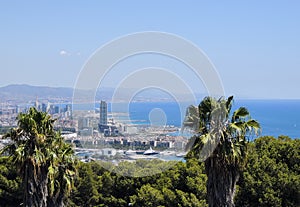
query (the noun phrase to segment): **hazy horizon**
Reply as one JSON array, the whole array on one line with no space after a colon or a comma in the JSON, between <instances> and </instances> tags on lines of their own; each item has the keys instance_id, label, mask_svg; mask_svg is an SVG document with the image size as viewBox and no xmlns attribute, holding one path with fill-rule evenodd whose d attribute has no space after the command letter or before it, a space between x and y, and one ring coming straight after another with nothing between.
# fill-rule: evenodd
<instances>
[{"instance_id":1,"label":"hazy horizon","mask_svg":"<svg viewBox=\"0 0 300 207\"><path fill-rule=\"evenodd\" d=\"M300 98L270 98L256 97L238 96L234 94L230 94L227 96L229 96L233 95L236 100L276 100L292 100L290 101L296 100L294 101L300 100ZM0 86L0 90L3 88L13 86L24 86L35 87L39 87L43 88L44 87L55 88L59 89L57 88L69 89L74 90L74 87L56 86L38 85L32 85L24 83L18 83L14 84L9 84L4 86ZM196 94L197 98L206 96L207 94L202 93L198 92L198 94L196 91L195 96ZM115 89L114 87L104 87L99 90L107 90L111 91ZM147 90L146 92L146 96L152 93L154 93L150 90ZM134 89L128 88L121 88L121 90L132 90ZM158 92L161 97L163 93L164 92ZM80 89L84 91L90 91L88 90ZM97 92L98 93L99 93L98 89ZM159 96L158 98L160 98Z\"/></svg>"}]
</instances>

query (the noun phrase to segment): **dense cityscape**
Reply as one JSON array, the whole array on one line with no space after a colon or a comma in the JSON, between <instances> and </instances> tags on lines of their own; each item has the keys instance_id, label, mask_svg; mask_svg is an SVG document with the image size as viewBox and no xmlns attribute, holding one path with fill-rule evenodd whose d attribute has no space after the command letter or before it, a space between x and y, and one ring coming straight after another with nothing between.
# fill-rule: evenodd
<instances>
[{"instance_id":1,"label":"dense cityscape","mask_svg":"<svg viewBox=\"0 0 300 207\"><path fill-rule=\"evenodd\" d=\"M126 123L119 123L112 118L118 116L118 112L114 113L108 112L108 103L104 101L100 101L97 105L100 106L93 111L72 111L72 104L51 104L51 100L45 100L41 101L37 98L33 103L27 104L2 103L0 110L0 129L2 133L6 132L11 128L17 126L17 117L18 113L26 113L30 107L34 107L40 111L49 113L56 120L55 125L55 129L60 132L67 142L71 142L76 150L76 154L84 161L89 161L95 159L110 160L116 157L119 161L128 160L144 159L159 158L163 160L178 160L182 159L188 138L180 135L180 128L173 126L159 126L141 125Z\"/></svg>"}]
</instances>

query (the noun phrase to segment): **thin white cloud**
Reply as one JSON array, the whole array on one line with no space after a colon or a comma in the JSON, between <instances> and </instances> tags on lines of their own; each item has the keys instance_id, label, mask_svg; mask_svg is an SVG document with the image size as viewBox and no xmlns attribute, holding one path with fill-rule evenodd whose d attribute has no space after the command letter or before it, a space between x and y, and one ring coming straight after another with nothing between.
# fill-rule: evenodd
<instances>
[{"instance_id":1,"label":"thin white cloud","mask_svg":"<svg viewBox=\"0 0 300 207\"><path fill-rule=\"evenodd\" d=\"M62 56L69 56L71 54L67 52L68 51L62 50L61 50L59 54Z\"/></svg>"}]
</instances>

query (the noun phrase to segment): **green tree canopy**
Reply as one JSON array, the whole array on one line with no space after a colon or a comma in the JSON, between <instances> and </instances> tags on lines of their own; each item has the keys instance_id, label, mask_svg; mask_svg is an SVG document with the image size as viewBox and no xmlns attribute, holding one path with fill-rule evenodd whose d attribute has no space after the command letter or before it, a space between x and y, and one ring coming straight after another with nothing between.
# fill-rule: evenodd
<instances>
[{"instance_id":1,"label":"green tree canopy","mask_svg":"<svg viewBox=\"0 0 300 207\"><path fill-rule=\"evenodd\" d=\"M54 131L53 124L55 120L51 118L51 116L46 113L38 111L34 108L30 108L28 113L20 113L17 118L18 122L18 126L5 135L4 138L8 138L11 140L11 144L2 149L2 153L6 152L11 156L13 163L17 166L22 178L24 190L23 202L25 206L36 207L51 206L64 206L63 201L65 196L72 186L72 179L74 175L74 163L75 159L73 151L70 145L66 144L60 134Z\"/></svg>"}]
</instances>

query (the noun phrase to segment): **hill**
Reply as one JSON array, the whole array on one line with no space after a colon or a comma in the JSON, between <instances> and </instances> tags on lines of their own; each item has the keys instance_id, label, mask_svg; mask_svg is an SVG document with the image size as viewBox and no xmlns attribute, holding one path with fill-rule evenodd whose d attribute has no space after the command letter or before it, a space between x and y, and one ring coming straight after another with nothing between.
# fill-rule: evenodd
<instances>
[{"instance_id":1,"label":"hill","mask_svg":"<svg viewBox=\"0 0 300 207\"><path fill-rule=\"evenodd\" d=\"M33 86L25 84L12 84L14 85L9 85L4 87L0 87L0 96L2 101L27 101L34 100L38 97L40 99L44 99L61 98L66 99L71 98L73 94L73 90L72 88L62 87L57 87L37 86Z\"/></svg>"}]
</instances>

